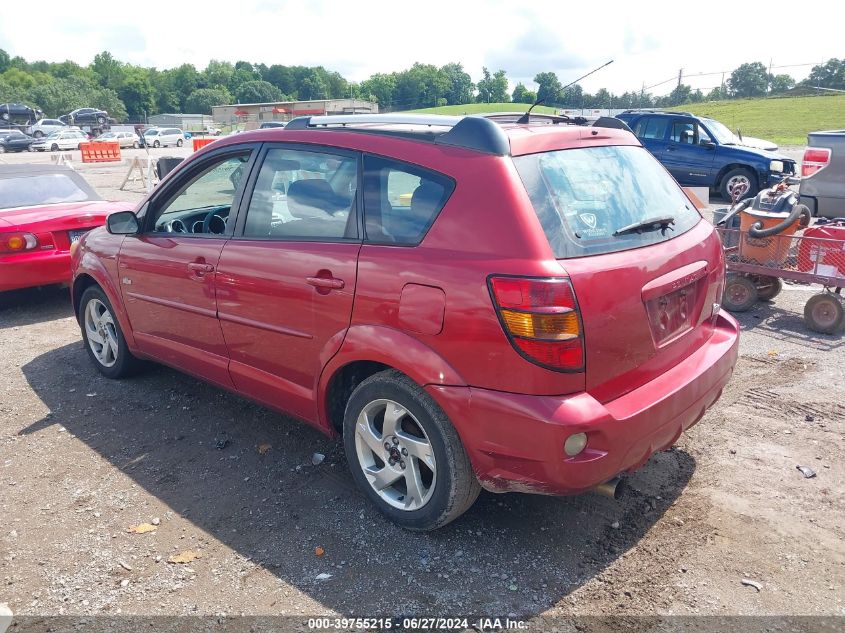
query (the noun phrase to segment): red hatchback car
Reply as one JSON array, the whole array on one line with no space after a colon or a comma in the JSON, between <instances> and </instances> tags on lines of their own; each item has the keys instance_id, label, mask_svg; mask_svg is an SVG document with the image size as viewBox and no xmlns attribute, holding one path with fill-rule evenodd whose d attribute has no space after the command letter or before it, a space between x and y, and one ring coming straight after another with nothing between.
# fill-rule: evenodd
<instances>
[{"instance_id":1,"label":"red hatchback car","mask_svg":"<svg viewBox=\"0 0 845 633\"><path fill-rule=\"evenodd\" d=\"M142 358L159 361L306 421L330 435L341 434L355 482L384 514L409 529L430 530L450 522L470 507L481 489L562 495L614 488L617 476L641 466L654 452L668 447L716 401L730 377L737 357L738 326L720 307L725 274L721 241L668 173L617 120L601 119L591 128L535 116L530 123L498 122L486 117L376 116L300 117L283 129L262 130L220 140L201 150L171 173L134 213L112 214L105 228L88 233L74 255L73 300L88 354L102 374L116 378L130 373Z\"/></svg>"},{"instance_id":2,"label":"red hatchback car","mask_svg":"<svg viewBox=\"0 0 845 633\"><path fill-rule=\"evenodd\" d=\"M89 230L103 225L109 212L130 210L134 205L123 202L108 202L101 199L80 174L65 166L45 165L0 165L0 292L36 286L71 282L70 246Z\"/></svg>"}]
</instances>

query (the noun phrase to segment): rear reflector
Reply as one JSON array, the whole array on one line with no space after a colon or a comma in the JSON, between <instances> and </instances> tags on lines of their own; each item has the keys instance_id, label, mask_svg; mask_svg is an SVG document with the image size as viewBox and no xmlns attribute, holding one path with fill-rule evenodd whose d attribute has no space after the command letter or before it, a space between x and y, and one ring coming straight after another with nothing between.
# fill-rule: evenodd
<instances>
[{"instance_id":1,"label":"rear reflector","mask_svg":"<svg viewBox=\"0 0 845 633\"><path fill-rule=\"evenodd\" d=\"M0 253L16 253L29 251L38 247L38 241L35 235L30 233L18 232L12 233L0 233Z\"/></svg>"},{"instance_id":2,"label":"rear reflector","mask_svg":"<svg viewBox=\"0 0 845 633\"><path fill-rule=\"evenodd\" d=\"M831 157L831 150L828 148L806 148L804 153L802 165L802 177L810 176L819 171L828 165Z\"/></svg>"},{"instance_id":3,"label":"rear reflector","mask_svg":"<svg viewBox=\"0 0 845 633\"><path fill-rule=\"evenodd\" d=\"M490 277L489 282L490 292L504 329L515 349L529 361L547 368L562 371L582 371L584 367L584 350L582 329L575 295L569 280L565 278L538 278Z\"/></svg>"}]
</instances>

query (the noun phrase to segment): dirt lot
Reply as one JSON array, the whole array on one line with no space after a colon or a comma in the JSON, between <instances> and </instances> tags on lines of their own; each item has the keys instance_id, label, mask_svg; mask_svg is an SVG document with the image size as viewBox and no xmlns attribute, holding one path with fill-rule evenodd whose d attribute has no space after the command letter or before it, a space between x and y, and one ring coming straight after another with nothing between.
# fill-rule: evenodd
<instances>
[{"instance_id":1,"label":"dirt lot","mask_svg":"<svg viewBox=\"0 0 845 633\"><path fill-rule=\"evenodd\" d=\"M65 290L54 288L8 293L0 298L0 552L0 599L16 614L342 615L449 614L514 615L525 618L580 614L845 615L845 335L827 336L808 332L800 315L812 288L788 285L778 298L742 315L741 358L734 377L719 403L670 451L659 454L629 479L631 493L619 503L594 495L566 498L484 494L463 518L433 534L409 534L380 518L352 485L340 447L309 428L168 369L155 367L135 379L115 383L102 378L87 360ZM81 170L105 196L139 200L140 192L117 192L127 165ZM3 161L50 160L47 155L4 156ZM155 530L133 534L128 528L148 522ZM810 466L818 475L804 479L797 466ZM311 465L314 451L327 455L321 465ZM187 154L169 148L158 155ZM187 553L182 564L169 558Z\"/></svg>"}]
</instances>

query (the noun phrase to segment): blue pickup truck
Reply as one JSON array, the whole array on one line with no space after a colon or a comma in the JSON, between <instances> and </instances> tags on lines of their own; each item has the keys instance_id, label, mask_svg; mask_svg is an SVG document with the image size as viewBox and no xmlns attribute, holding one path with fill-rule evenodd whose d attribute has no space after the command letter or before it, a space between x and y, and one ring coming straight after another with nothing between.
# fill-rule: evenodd
<instances>
[{"instance_id":1,"label":"blue pickup truck","mask_svg":"<svg viewBox=\"0 0 845 633\"><path fill-rule=\"evenodd\" d=\"M781 154L741 145L739 140L728 128L718 121L684 112L648 110L628 110L616 116L629 126L647 149L667 168L681 185L707 187L719 192L724 199L730 200L729 192L736 184L747 187L744 197L756 195L759 190L775 184L787 176L794 176L796 172L795 161Z\"/></svg>"}]
</instances>

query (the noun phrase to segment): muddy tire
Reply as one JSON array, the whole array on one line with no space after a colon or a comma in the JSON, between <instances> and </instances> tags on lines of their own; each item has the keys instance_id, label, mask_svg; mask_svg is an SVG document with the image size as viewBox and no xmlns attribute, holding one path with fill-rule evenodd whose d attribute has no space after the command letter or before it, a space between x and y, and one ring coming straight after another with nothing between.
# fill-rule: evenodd
<instances>
[{"instance_id":1,"label":"muddy tire","mask_svg":"<svg viewBox=\"0 0 845 633\"><path fill-rule=\"evenodd\" d=\"M834 293L826 292L812 296L805 305L804 312L804 318L807 325L811 330L821 333L830 334L836 333L842 329L845 322L845 309L842 298Z\"/></svg>"},{"instance_id":2,"label":"muddy tire","mask_svg":"<svg viewBox=\"0 0 845 633\"><path fill-rule=\"evenodd\" d=\"M768 301L773 299L782 291L783 285L780 278L767 276L760 276L755 279L756 283L758 299L762 301Z\"/></svg>"},{"instance_id":3,"label":"muddy tire","mask_svg":"<svg viewBox=\"0 0 845 633\"><path fill-rule=\"evenodd\" d=\"M395 370L387 370L374 375L363 381L353 392L347 404L344 416L344 447L354 481L380 512L400 526L413 531L428 531L444 526L464 513L475 501L481 490L467 454L455 429L441 408L422 388L405 375Z\"/></svg>"},{"instance_id":4,"label":"muddy tire","mask_svg":"<svg viewBox=\"0 0 845 633\"><path fill-rule=\"evenodd\" d=\"M756 302L758 298L758 293L756 285L747 277L740 275L730 274L727 278L722 300L722 306L730 312L741 312L746 311L752 307Z\"/></svg>"}]
</instances>

